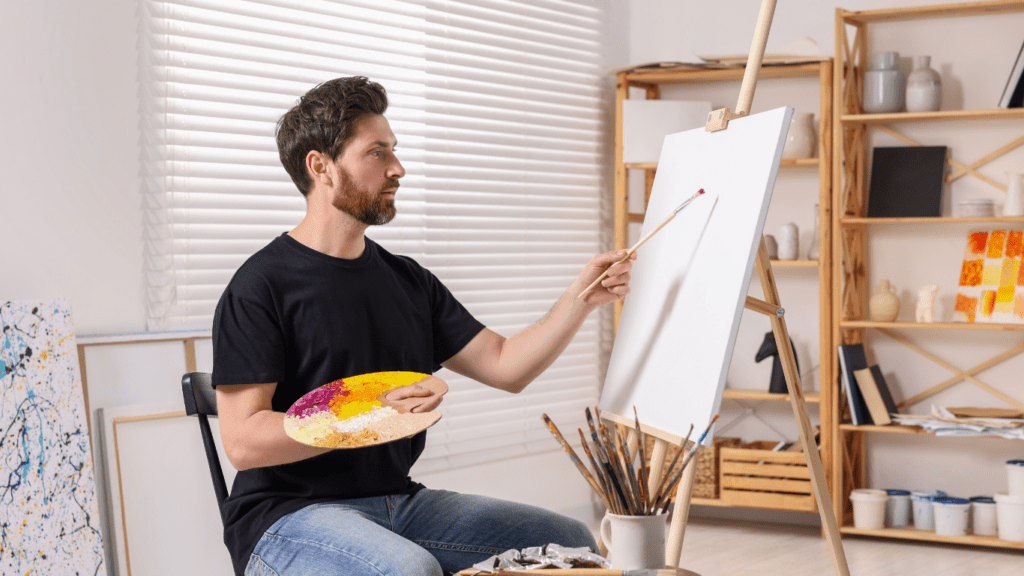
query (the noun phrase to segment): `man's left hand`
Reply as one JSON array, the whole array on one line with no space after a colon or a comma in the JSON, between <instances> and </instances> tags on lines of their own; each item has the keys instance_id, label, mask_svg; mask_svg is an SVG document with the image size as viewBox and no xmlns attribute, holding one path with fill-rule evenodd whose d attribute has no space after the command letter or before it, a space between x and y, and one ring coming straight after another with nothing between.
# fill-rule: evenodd
<instances>
[{"instance_id":1,"label":"man's left hand","mask_svg":"<svg viewBox=\"0 0 1024 576\"><path fill-rule=\"evenodd\" d=\"M443 399L442 394L437 394L423 386L416 384L398 387L384 395L390 405L401 412L412 412L416 413L433 411L440 404Z\"/></svg>"}]
</instances>

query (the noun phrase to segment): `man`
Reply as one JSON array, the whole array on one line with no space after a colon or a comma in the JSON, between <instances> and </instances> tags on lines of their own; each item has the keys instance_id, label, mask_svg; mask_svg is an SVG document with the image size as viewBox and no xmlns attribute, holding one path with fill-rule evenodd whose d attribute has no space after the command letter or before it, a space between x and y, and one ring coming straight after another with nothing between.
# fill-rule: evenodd
<instances>
[{"instance_id":1,"label":"man","mask_svg":"<svg viewBox=\"0 0 1024 576\"><path fill-rule=\"evenodd\" d=\"M396 214L394 199L405 171L395 154L396 139L384 115L388 102L382 86L361 77L335 79L310 90L279 122L277 132L280 160L308 203L304 221L252 256L235 274L218 304L214 322L214 370L222 438L227 457L239 471L222 512L227 543L237 574L435 575L453 572L507 549L556 543L597 548L591 533L579 522L533 507L481 497L427 489L412 481L407 474L424 447L425 434L379 446L335 451L301 444L284 434L284 413L294 401L322 384L359 374L383 371L434 372L442 366L496 388L518 393L560 355L592 309L627 295L631 260L611 266L609 276L582 300L576 296L625 252L597 255L547 315L531 327L507 339L481 325L432 274L408 258L391 254L363 235L368 226L388 223ZM418 412L433 410L442 398L414 385L393 390L388 397Z\"/></svg>"}]
</instances>

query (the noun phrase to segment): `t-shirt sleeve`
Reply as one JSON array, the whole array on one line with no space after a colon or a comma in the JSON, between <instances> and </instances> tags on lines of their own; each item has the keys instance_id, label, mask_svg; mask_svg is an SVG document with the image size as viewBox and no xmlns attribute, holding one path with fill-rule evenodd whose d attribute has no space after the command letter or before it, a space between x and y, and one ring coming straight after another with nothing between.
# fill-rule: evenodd
<instances>
[{"instance_id":1,"label":"t-shirt sleeve","mask_svg":"<svg viewBox=\"0 0 1024 576\"><path fill-rule=\"evenodd\" d=\"M474 317L454 296L443 283L430 272L426 271L430 287L433 333L435 371L440 369L440 364L449 359L463 349L485 326Z\"/></svg>"},{"instance_id":2,"label":"t-shirt sleeve","mask_svg":"<svg viewBox=\"0 0 1024 576\"><path fill-rule=\"evenodd\" d=\"M258 280L239 282L237 277L226 289L217 306L213 323L213 360L212 385L278 383L285 377L284 340L280 323L275 312L268 288Z\"/></svg>"}]
</instances>

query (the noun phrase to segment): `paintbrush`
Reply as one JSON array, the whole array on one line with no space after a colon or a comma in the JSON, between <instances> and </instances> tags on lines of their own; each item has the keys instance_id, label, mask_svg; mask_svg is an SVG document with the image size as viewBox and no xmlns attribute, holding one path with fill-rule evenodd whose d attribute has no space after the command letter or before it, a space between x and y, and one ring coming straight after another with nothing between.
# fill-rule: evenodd
<instances>
[{"instance_id":1,"label":"paintbrush","mask_svg":"<svg viewBox=\"0 0 1024 576\"><path fill-rule=\"evenodd\" d=\"M687 435L672 461L663 474L654 493L655 496L653 504L657 509L657 503L661 497L662 492L665 486L666 480L673 477L673 471L680 458L686 450L684 448L692 433L694 427L691 425Z\"/></svg>"},{"instance_id":2,"label":"paintbrush","mask_svg":"<svg viewBox=\"0 0 1024 576\"><path fill-rule=\"evenodd\" d=\"M649 494L647 465L644 437L641 430L637 411L634 405L635 427L635 432L637 440L637 450L639 457L639 462L637 472L637 477L642 499L642 513L646 515L650 513L648 504L652 504L651 499L652 494Z\"/></svg>"},{"instance_id":3,"label":"paintbrush","mask_svg":"<svg viewBox=\"0 0 1024 576\"><path fill-rule=\"evenodd\" d=\"M666 513L669 507L672 502L672 498L687 466L716 421L719 417L719 414L715 414L704 431L688 452L677 475L670 484L668 489L662 496L665 500L661 510Z\"/></svg>"},{"instance_id":4,"label":"paintbrush","mask_svg":"<svg viewBox=\"0 0 1024 576\"><path fill-rule=\"evenodd\" d=\"M601 470L601 468L596 461L583 433L582 429L578 429L580 436L583 449L591 463L595 473L594 475L601 489L599 493L606 506L610 510L614 510L613 502L610 496L610 491L605 477Z\"/></svg>"},{"instance_id":5,"label":"paintbrush","mask_svg":"<svg viewBox=\"0 0 1024 576\"><path fill-rule=\"evenodd\" d=\"M582 298L602 281L606 278L611 267L615 264L623 262L630 258L635 251L646 242L665 226L682 210L691 202L705 192L702 187L698 192L682 203L675 209L654 229L643 237L632 247L627 252L625 256L608 267L595 281L579 294L578 299Z\"/></svg>"},{"instance_id":6,"label":"paintbrush","mask_svg":"<svg viewBox=\"0 0 1024 576\"><path fill-rule=\"evenodd\" d=\"M626 510L626 503L627 501L620 483L611 465L607 447L602 442L598 432L599 426L595 425L594 418L591 414L589 407L586 407L585 413L598 460L601 464L603 472L608 479L610 486L615 490L609 495L616 504L617 512L614 513L624 514ZM595 407L595 412L599 415L599 409Z\"/></svg>"},{"instance_id":7,"label":"paintbrush","mask_svg":"<svg viewBox=\"0 0 1024 576\"><path fill-rule=\"evenodd\" d=\"M601 491L596 482L570 445L566 441L555 425L545 413L541 416L551 432L560 443L565 451L581 473L595 491L597 491L600 495Z\"/></svg>"}]
</instances>

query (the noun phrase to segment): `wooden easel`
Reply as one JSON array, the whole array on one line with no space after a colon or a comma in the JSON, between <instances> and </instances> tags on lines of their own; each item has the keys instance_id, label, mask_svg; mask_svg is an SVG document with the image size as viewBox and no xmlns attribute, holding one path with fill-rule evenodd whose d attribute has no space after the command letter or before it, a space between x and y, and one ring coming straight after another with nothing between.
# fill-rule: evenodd
<instances>
[{"instance_id":1,"label":"wooden easel","mask_svg":"<svg viewBox=\"0 0 1024 576\"><path fill-rule=\"evenodd\" d=\"M822 522L824 534L829 544L836 576L849 576L849 570L841 540L835 513L832 507L823 467L816 444L793 352L791 346L779 346L780 358L789 391L790 399L799 432L800 442L809 467L813 491ZM749 114L755 88L777 0L763 0L742 83L736 111L724 108L710 113L705 128L709 133L727 129L729 121ZM744 308L765 314L769 317L776 342L789 342L790 339L765 243L762 236L755 264L764 295L763 301L747 296ZM678 569L696 469L696 453L676 491L672 520L666 545L666 567ZM655 440L650 462L652 487L661 476L667 449L670 443L682 448L683 438L646 425L640 422L641 433L652 435ZM632 431L634 422L629 418L603 411L603 417ZM631 453L636 442L643 441L633 432L630 437Z\"/></svg>"}]
</instances>

